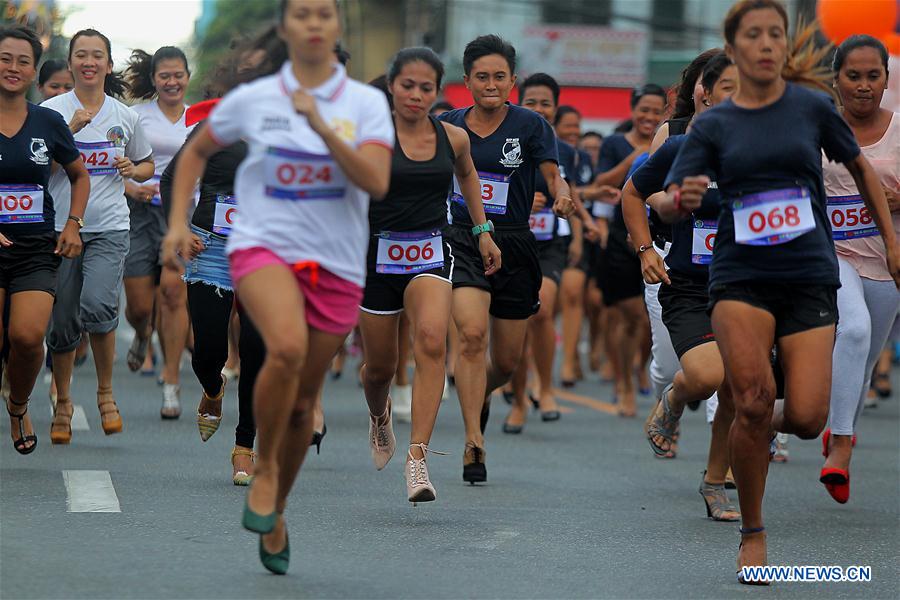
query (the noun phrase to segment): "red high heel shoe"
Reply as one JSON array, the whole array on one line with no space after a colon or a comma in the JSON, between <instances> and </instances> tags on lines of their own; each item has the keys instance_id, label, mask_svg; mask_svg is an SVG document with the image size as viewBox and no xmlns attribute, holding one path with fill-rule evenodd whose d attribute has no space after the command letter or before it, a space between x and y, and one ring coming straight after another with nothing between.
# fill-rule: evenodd
<instances>
[{"instance_id":1,"label":"red high heel shoe","mask_svg":"<svg viewBox=\"0 0 900 600\"><path fill-rule=\"evenodd\" d=\"M833 499L840 504L844 504L849 500L850 490L850 478L848 470L827 467L823 467L820 473L820 482L824 484L826 489Z\"/></svg>"},{"instance_id":2,"label":"red high heel shoe","mask_svg":"<svg viewBox=\"0 0 900 600\"><path fill-rule=\"evenodd\" d=\"M827 458L829 454L829 442L831 434L830 428L826 428L823 433L822 438L822 447L823 445L822 455ZM851 437L851 447L855 447L857 442L857 437L855 433Z\"/></svg>"}]
</instances>

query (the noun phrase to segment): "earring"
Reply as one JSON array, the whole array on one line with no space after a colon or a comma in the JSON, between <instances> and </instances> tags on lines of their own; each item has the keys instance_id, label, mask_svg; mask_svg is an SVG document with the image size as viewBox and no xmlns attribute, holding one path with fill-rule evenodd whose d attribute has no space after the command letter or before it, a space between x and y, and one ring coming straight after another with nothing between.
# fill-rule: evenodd
<instances>
[{"instance_id":1,"label":"earring","mask_svg":"<svg viewBox=\"0 0 900 600\"><path fill-rule=\"evenodd\" d=\"M704 98L702 101L702 103L703 105L708 107L711 105L709 101L709 100Z\"/></svg>"}]
</instances>

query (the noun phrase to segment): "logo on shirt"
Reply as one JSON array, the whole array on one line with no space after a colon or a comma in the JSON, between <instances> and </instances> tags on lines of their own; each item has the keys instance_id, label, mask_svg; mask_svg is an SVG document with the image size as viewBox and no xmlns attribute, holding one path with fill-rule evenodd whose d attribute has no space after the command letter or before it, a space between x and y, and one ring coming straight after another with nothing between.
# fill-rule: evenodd
<instances>
[{"instance_id":1,"label":"logo on shirt","mask_svg":"<svg viewBox=\"0 0 900 600\"><path fill-rule=\"evenodd\" d=\"M48 148L43 138L32 138L30 149L32 155L30 158L36 165L48 165L49 163Z\"/></svg>"},{"instance_id":2,"label":"logo on shirt","mask_svg":"<svg viewBox=\"0 0 900 600\"><path fill-rule=\"evenodd\" d=\"M119 126L114 126L108 130L107 134L107 140L113 142L117 146L125 146L125 134L123 128Z\"/></svg>"},{"instance_id":3,"label":"logo on shirt","mask_svg":"<svg viewBox=\"0 0 900 600\"><path fill-rule=\"evenodd\" d=\"M261 129L262 132L271 131L291 131L291 125L289 119L285 117L265 117Z\"/></svg>"},{"instance_id":4,"label":"logo on shirt","mask_svg":"<svg viewBox=\"0 0 900 600\"><path fill-rule=\"evenodd\" d=\"M355 141L356 137L355 133L355 123L352 121L347 119L333 118L330 123L331 128L333 129L340 139L346 143L351 144Z\"/></svg>"},{"instance_id":5,"label":"logo on shirt","mask_svg":"<svg viewBox=\"0 0 900 600\"><path fill-rule=\"evenodd\" d=\"M504 167L512 168L520 166L523 162L522 155L522 151L519 138L507 138L507 139L502 149L503 158L499 161Z\"/></svg>"},{"instance_id":6,"label":"logo on shirt","mask_svg":"<svg viewBox=\"0 0 900 600\"><path fill-rule=\"evenodd\" d=\"M581 180L585 181L589 180L591 175L591 169L590 165L585 164L581 166Z\"/></svg>"}]
</instances>

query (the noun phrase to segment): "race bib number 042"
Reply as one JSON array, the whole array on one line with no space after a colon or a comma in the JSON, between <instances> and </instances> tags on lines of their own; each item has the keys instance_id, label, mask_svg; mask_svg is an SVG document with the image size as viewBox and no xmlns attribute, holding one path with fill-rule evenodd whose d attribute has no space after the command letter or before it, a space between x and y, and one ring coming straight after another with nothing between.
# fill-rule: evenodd
<instances>
[{"instance_id":1,"label":"race bib number 042","mask_svg":"<svg viewBox=\"0 0 900 600\"><path fill-rule=\"evenodd\" d=\"M95 176L114 175L118 172L115 166L115 159L124 156L124 148L117 146L112 141L90 142L76 142L76 146L88 171L90 176Z\"/></svg>"},{"instance_id":2,"label":"race bib number 042","mask_svg":"<svg viewBox=\"0 0 900 600\"><path fill-rule=\"evenodd\" d=\"M735 230L735 239L738 244L771 246L786 243L816 228L809 193L805 187L774 190L742 197L732 202Z\"/></svg>"},{"instance_id":3,"label":"race bib number 042","mask_svg":"<svg viewBox=\"0 0 900 600\"><path fill-rule=\"evenodd\" d=\"M0 184L0 223L4 224L25 223L36 223L43 222L44 193L42 187L38 185Z\"/></svg>"}]
</instances>

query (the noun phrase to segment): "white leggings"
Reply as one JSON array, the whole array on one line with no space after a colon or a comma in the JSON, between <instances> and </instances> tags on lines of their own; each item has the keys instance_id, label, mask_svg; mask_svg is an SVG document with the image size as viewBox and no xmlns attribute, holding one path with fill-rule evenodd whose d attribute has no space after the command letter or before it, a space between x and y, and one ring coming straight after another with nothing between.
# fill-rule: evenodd
<instances>
[{"instance_id":1,"label":"white leggings","mask_svg":"<svg viewBox=\"0 0 900 600\"><path fill-rule=\"evenodd\" d=\"M658 299L658 293L661 284L645 284L645 303L650 320L652 345L649 372L654 389L655 396L659 397L666 386L673 382L675 374L682 368L671 341L669 333L662 320L662 309ZM708 400L706 404L706 416L709 423L713 421L718 403L718 398L715 392ZM664 260L668 251L661 251L654 243L653 248Z\"/></svg>"},{"instance_id":2,"label":"white leggings","mask_svg":"<svg viewBox=\"0 0 900 600\"><path fill-rule=\"evenodd\" d=\"M841 287L837 294L839 317L833 354L833 366L830 414L830 425L832 433L840 435L852 435L869 387L872 371L880 353L884 347L900 308L900 295L893 281L878 281L862 278L850 264L839 258Z\"/></svg>"}]
</instances>

